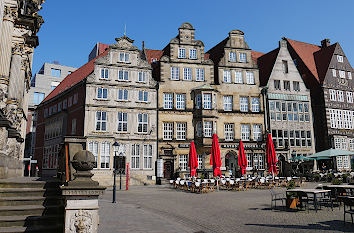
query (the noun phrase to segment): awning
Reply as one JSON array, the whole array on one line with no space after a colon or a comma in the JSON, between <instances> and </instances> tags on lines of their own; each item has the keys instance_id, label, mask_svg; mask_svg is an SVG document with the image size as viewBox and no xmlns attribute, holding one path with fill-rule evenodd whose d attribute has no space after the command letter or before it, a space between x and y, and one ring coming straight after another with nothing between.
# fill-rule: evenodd
<instances>
[{"instance_id":1,"label":"awning","mask_svg":"<svg viewBox=\"0 0 354 233\"><path fill-rule=\"evenodd\" d=\"M308 158L327 157L334 157L339 156L354 155L354 152L341 150L331 149L330 149L323 151L319 152L307 157Z\"/></svg>"}]
</instances>

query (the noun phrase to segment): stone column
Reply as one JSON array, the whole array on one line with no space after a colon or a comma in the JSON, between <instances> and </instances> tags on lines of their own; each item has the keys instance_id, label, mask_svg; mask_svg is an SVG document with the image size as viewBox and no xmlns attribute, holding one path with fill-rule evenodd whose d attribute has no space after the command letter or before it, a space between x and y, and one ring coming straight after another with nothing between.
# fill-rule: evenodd
<instances>
[{"instance_id":1,"label":"stone column","mask_svg":"<svg viewBox=\"0 0 354 233\"><path fill-rule=\"evenodd\" d=\"M75 180L68 182L67 186L61 186L62 194L65 199L65 228L64 232L69 233L78 233L85 232L94 233L98 232L99 217L98 212L99 207L98 204L98 196L104 193L105 187L99 186L98 182L92 180L91 177L94 175L89 171L93 169L95 163L95 159L92 153L88 151L83 150L76 153L73 158L72 164L76 171L74 174Z\"/></svg>"},{"instance_id":2,"label":"stone column","mask_svg":"<svg viewBox=\"0 0 354 233\"><path fill-rule=\"evenodd\" d=\"M9 82L10 65L12 53L11 54L12 44L12 37L14 26L14 22L17 17L17 7L12 7L6 4L4 7L3 18L0 20L3 20L2 25L2 31L0 35L0 55L1 53L0 60L0 108L4 108L6 100L5 94L7 93L7 86Z\"/></svg>"}]
</instances>

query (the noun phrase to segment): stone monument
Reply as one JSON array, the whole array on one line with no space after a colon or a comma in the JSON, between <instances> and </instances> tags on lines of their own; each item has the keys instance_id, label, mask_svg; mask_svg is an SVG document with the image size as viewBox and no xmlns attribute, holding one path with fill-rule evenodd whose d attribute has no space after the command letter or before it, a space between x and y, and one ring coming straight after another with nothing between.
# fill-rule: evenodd
<instances>
[{"instance_id":1,"label":"stone monument","mask_svg":"<svg viewBox=\"0 0 354 233\"><path fill-rule=\"evenodd\" d=\"M98 185L100 184L90 178L94 175L91 172L95 163L95 159L92 153L83 149L75 154L71 163L76 171L77 172L73 174L75 178L67 183L67 185L61 187L62 193L65 199L65 233L96 233L98 230L99 219L98 208L99 210L98 201L98 196L102 194L106 188Z\"/></svg>"}]
</instances>

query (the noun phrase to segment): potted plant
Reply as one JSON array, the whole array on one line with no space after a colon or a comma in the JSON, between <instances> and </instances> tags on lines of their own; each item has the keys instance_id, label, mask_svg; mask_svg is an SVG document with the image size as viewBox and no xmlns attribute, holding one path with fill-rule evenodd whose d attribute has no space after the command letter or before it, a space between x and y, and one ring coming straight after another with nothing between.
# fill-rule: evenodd
<instances>
[{"instance_id":1,"label":"potted plant","mask_svg":"<svg viewBox=\"0 0 354 233\"><path fill-rule=\"evenodd\" d=\"M298 205L299 207L300 202L299 198L296 192L287 192L287 198L286 202L287 204L287 208L293 209L297 208ZM287 183L287 190L295 189L296 185L295 181L292 180Z\"/></svg>"}]
</instances>

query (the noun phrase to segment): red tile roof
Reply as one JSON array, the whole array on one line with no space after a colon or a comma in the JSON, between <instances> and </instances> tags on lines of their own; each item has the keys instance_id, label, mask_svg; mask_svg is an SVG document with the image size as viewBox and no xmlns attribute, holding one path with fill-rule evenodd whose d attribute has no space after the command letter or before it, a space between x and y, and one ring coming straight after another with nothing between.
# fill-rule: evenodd
<instances>
[{"instance_id":1,"label":"red tile roof","mask_svg":"<svg viewBox=\"0 0 354 233\"><path fill-rule=\"evenodd\" d=\"M145 49L145 53L147 61L148 61L150 65L151 64L153 59L156 59L156 61L159 61L161 57L162 56L164 51L163 50L159 50Z\"/></svg>"},{"instance_id":2,"label":"red tile roof","mask_svg":"<svg viewBox=\"0 0 354 233\"><path fill-rule=\"evenodd\" d=\"M260 52L255 51L251 51L251 56L253 61L257 63L257 59L265 54Z\"/></svg>"},{"instance_id":3,"label":"red tile roof","mask_svg":"<svg viewBox=\"0 0 354 233\"><path fill-rule=\"evenodd\" d=\"M320 49L321 51L321 47L316 45L311 44L293 40L286 38L285 38L298 55L313 75L318 81L320 81L316 64L315 60L314 53L319 51Z\"/></svg>"},{"instance_id":4,"label":"red tile roof","mask_svg":"<svg viewBox=\"0 0 354 233\"><path fill-rule=\"evenodd\" d=\"M209 59L210 55L211 54L205 53L204 55L204 59L207 60Z\"/></svg>"},{"instance_id":5,"label":"red tile roof","mask_svg":"<svg viewBox=\"0 0 354 233\"><path fill-rule=\"evenodd\" d=\"M98 43L98 55L99 55L104 52L105 52L105 50L109 48L110 45L105 44L101 43Z\"/></svg>"},{"instance_id":6,"label":"red tile roof","mask_svg":"<svg viewBox=\"0 0 354 233\"><path fill-rule=\"evenodd\" d=\"M72 73L65 77L59 85L41 102L41 104L53 98L70 88L84 79L94 71L94 63L97 58L100 57L104 56L108 54L109 49L106 49L105 51L93 59L82 66Z\"/></svg>"}]
</instances>

